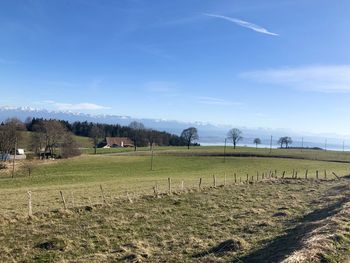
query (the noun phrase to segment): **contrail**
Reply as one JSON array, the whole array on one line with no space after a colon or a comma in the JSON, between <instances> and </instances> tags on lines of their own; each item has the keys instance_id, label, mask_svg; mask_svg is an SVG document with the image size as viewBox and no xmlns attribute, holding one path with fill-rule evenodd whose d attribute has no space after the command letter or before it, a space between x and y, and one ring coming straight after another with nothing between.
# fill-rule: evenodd
<instances>
[{"instance_id":1,"label":"contrail","mask_svg":"<svg viewBox=\"0 0 350 263\"><path fill-rule=\"evenodd\" d=\"M274 36L278 36L278 34L271 32L264 28L258 25L248 22L238 19L220 15L205 13L202 15L223 19L234 23L240 26L245 27L260 33Z\"/></svg>"}]
</instances>

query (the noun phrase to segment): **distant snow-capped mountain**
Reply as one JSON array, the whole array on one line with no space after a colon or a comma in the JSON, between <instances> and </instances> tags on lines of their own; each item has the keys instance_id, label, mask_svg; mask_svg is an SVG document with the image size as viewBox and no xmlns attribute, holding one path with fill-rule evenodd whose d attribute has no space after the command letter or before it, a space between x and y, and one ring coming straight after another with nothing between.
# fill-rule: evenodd
<instances>
[{"instance_id":1,"label":"distant snow-capped mountain","mask_svg":"<svg viewBox=\"0 0 350 263\"><path fill-rule=\"evenodd\" d=\"M197 128L200 139L200 143L205 144L221 144L223 143L228 131L233 126L225 125L219 125L203 122L185 122L173 120L155 119L141 118L141 119L128 116L118 115L96 115L65 111L51 111L43 109L39 109L28 107L16 107L0 106L0 121L4 121L8 118L15 117L25 121L26 118L30 117L50 119L56 119L65 120L70 122L79 121L85 121L98 123L117 124L128 126L130 122L135 121L142 122L146 127L175 134L180 135L183 129L193 126ZM304 145L317 146L322 147L324 144L324 139L326 136L311 134L302 134L283 129L254 128L238 127L242 130L244 139L240 142L247 145L252 144L253 139L257 137L261 138L263 145L270 145L270 136L273 135L273 145L276 146L278 138L282 136L291 136L294 140L293 146L299 146L301 137L304 137ZM342 139L336 136L327 135L328 142L338 146L342 144Z\"/></svg>"}]
</instances>

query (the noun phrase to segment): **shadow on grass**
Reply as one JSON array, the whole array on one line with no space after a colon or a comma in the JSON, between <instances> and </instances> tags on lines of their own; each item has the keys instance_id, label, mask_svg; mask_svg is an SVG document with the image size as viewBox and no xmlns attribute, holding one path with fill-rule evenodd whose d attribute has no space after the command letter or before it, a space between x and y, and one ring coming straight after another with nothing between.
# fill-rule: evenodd
<instances>
[{"instance_id":1,"label":"shadow on grass","mask_svg":"<svg viewBox=\"0 0 350 263\"><path fill-rule=\"evenodd\" d=\"M302 242L304 237L309 233L320 226L323 223L318 221L325 219L338 213L342 206L346 203L350 201L350 197L345 197L321 209L318 209L306 215L296 222L298 225L294 228L290 229L285 235L276 238L267 243L264 247L254 251L247 255L238 259L238 258L233 259L232 262L247 262L251 263L258 262L256 263L267 262L280 262L293 252L302 248L303 244ZM234 251L235 246L227 240L206 251L194 255L195 258L202 257L212 254L221 254L230 251ZM336 189L332 194L336 194L343 193L349 189L347 185Z\"/></svg>"},{"instance_id":2,"label":"shadow on grass","mask_svg":"<svg viewBox=\"0 0 350 263\"><path fill-rule=\"evenodd\" d=\"M300 225L296 226L296 227L289 230L288 233L282 236L278 237L270 242L264 247L253 252L243 257L238 260L234 258L233 262L280 262L293 252L302 248L303 244L302 241L305 236L312 231L317 228L322 224L319 220L322 220L335 214L338 213L343 204L350 201L350 197L346 197L339 200L333 204L324 208L316 210L306 215L299 221Z\"/></svg>"}]
</instances>

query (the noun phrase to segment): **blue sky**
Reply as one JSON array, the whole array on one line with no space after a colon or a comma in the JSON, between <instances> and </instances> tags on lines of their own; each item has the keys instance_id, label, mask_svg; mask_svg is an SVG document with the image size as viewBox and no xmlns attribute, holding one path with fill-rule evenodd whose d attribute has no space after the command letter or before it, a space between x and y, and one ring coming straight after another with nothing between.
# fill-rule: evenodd
<instances>
[{"instance_id":1,"label":"blue sky","mask_svg":"<svg viewBox=\"0 0 350 263\"><path fill-rule=\"evenodd\" d=\"M200 121L237 126L279 128L320 133L324 132L350 134L350 106L350 32L350 0L329 1L321 0L230 0L226 1L184 0L174 1L154 0L150 1L132 0L108 1L74 0L0 0L0 106L26 106L56 110L67 110L81 112L124 115L135 117L168 119L190 121Z\"/></svg>"}]
</instances>

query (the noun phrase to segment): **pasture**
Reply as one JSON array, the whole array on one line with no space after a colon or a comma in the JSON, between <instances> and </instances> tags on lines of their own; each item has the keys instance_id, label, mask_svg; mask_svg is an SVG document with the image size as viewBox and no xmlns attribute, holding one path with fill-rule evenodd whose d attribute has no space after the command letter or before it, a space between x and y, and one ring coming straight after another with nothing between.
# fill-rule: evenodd
<instances>
[{"instance_id":1,"label":"pasture","mask_svg":"<svg viewBox=\"0 0 350 263\"><path fill-rule=\"evenodd\" d=\"M46 261L109 262L113 261L150 262L164 261L169 262L259 262L268 256L264 251L265 246L275 251L273 260L281 259L306 246L303 243L309 232L323 226L331 214L337 216L332 230L337 236L336 240L324 238L329 250L323 251L322 257L330 261L342 259L348 255L349 237L346 230L350 228L348 216L338 217L338 211L347 205L349 193L347 178L339 180L333 175L346 176L350 172L349 153L306 150L286 150L276 149L269 153L267 149L255 149L243 147L235 150L228 147L226 152L227 156L223 156L223 147L195 147L189 150L185 148L160 147L154 151L153 166L151 171L151 152L146 147L134 153L132 149L105 149L97 155L87 154L67 160L35 161L30 178L21 163L17 164L15 178L11 178L7 172L0 175L1 247L0 257L10 261ZM27 191L31 191L33 215L28 221L28 202ZM63 205L59 191L63 193L67 209ZM167 178L171 178L171 194L169 194L169 182ZM299 179L290 179L294 173ZM155 188L160 198L155 198Z\"/></svg>"}]
</instances>

